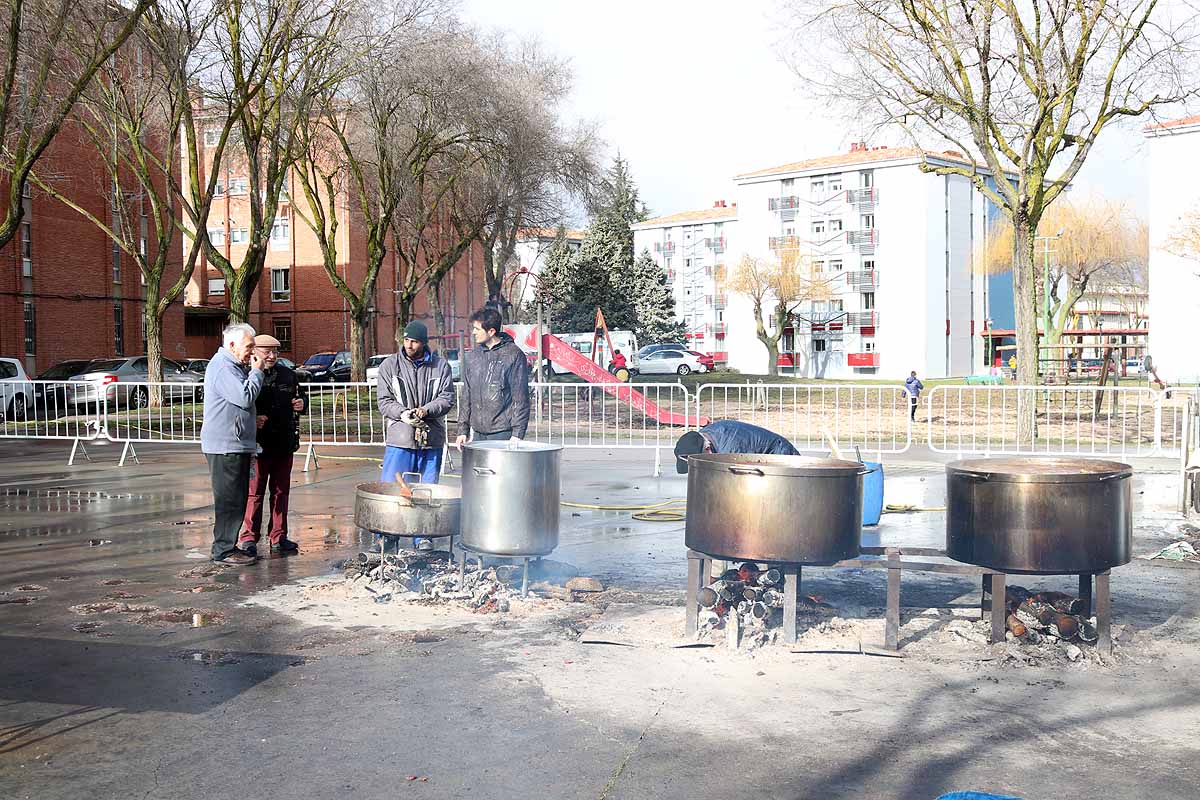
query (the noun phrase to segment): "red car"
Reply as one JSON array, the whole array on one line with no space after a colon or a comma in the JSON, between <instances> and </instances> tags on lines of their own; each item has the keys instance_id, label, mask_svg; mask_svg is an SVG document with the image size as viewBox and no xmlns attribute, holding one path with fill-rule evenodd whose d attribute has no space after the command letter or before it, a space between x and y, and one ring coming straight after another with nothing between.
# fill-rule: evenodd
<instances>
[{"instance_id":1,"label":"red car","mask_svg":"<svg viewBox=\"0 0 1200 800\"><path fill-rule=\"evenodd\" d=\"M706 354L695 351L686 351L690 354L696 357L705 368L709 371L714 371L715 367L715 358L710 354Z\"/></svg>"}]
</instances>

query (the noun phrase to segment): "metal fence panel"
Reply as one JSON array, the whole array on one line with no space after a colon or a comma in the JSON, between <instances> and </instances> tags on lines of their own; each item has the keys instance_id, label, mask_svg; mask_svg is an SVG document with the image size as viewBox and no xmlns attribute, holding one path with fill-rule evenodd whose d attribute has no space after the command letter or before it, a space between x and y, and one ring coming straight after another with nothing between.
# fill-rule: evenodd
<instances>
[{"instance_id":1,"label":"metal fence panel","mask_svg":"<svg viewBox=\"0 0 1200 800\"><path fill-rule=\"evenodd\" d=\"M675 440L690 427L695 427L694 407L687 389L680 383L597 384L555 383L532 383L528 439L575 448L650 448L673 447Z\"/></svg>"},{"instance_id":2,"label":"metal fence panel","mask_svg":"<svg viewBox=\"0 0 1200 800\"><path fill-rule=\"evenodd\" d=\"M308 396L308 410L300 419L300 437L302 445L326 446L383 445L386 439L385 422L378 409L378 398L376 384L367 382L343 382L339 383L311 383L302 385Z\"/></svg>"},{"instance_id":3,"label":"metal fence panel","mask_svg":"<svg viewBox=\"0 0 1200 800\"><path fill-rule=\"evenodd\" d=\"M199 443L203 414L203 384L194 382L118 382L109 385L105 404L106 412L104 423L107 438L119 442L158 442ZM161 392L161 405L150 406L150 402L156 389Z\"/></svg>"},{"instance_id":4,"label":"metal fence panel","mask_svg":"<svg viewBox=\"0 0 1200 800\"><path fill-rule=\"evenodd\" d=\"M866 453L903 453L911 447L912 437L908 397L903 387L898 385L810 384L746 384L708 384L700 387L697 394L697 413L712 420L732 419L761 426L787 437L799 450L809 452L827 452L826 429L842 450L851 451L856 447Z\"/></svg>"},{"instance_id":5,"label":"metal fence panel","mask_svg":"<svg viewBox=\"0 0 1200 800\"><path fill-rule=\"evenodd\" d=\"M1167 456L1179 452L1187 400L1182 395L1168 399L1163 392L1141 387L1053 386L939 386L930 391L927 410L928 445L935 452L958 454L1032 454L1137 457ZM1021 431L1023 417L1027 430Z\"/></svg>"},{"instance_id":6,"label":"metal fence panel","mask_svg":"<svg viewBox=\"0 0 1200 800\"><path fill-rule=\"evenodd\" d=\"M88 392L94 391L93 384L85 382L45 381L0 381L0 438L27 438L81 440L91 440L100 436L103 429L104 403L102 396L89 400Z\"/></svg>"}]
</instances>

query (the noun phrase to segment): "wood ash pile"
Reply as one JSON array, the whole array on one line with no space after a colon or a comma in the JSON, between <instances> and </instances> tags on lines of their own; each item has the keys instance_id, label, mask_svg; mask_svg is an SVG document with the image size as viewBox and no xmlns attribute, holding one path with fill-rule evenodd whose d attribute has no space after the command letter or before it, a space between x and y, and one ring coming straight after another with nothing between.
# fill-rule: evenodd
<instances>
[{"instance_id":1,"label":"wood ash pile","mask_svg":"<svg viewBox=\"0 0 1200 800\"><path fill-rule=\"evenodd\" d=\"M1085 658L1090 661L1100 661L1094 647L1098 637L1094 616L1086 616L1086 604L1082 599L1065 593L1053 591L1035 592L1020 586L1006 586L1007 632L1008 640L1005 651L1015 660L1025 662L1048 660L1075 662Z\"/></svg>"},{"instance_id":2,"label":"wood ash pile","mask_svg":"<svg viewBox=\"0 0 1200 800\"><path fill-rule=\"evenodd\" d=\"M521 567L513 565L483 566L476 562L468 564L464 572L460 572L447 550L424 551L402 550L397 553L382 555L377 552L364 552L344 563L343 568L347 578L356 583L361 582L377 603L397 601L413 601L454 603L478 613L504 613L509 611L514 600L520 598Z\"/></svg>"}]
</instances>

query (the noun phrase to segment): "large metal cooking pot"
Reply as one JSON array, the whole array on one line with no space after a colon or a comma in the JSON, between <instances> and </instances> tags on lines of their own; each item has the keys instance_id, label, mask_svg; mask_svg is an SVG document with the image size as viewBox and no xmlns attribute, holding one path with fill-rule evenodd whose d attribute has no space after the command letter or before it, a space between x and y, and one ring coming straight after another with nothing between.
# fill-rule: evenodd
<instances>
[{"instance_id":1,"label":"large metal cooking pot","mask_svg":"<svg viewBox=\"0 0 1200 800\"><path fill-rule=\"evenodd\" d=\"M462 482L463 509L461 545L468 550L501 556L539 556L549 554L558 545L561 446L530 442L485 441L466 444L463 449Z\"/></svg>"},{"instance_id":2,"label":"large metal cooking pot","mask_svg":"<svg viewBox=\"0 0 1200 800\"><path fill-rule=\"evenodd\" d=\"M460 530L461 492L458 487L432 483L409 483L412 498L402 496L399 484L387 482L373 482L358 485L356 490L355 521L359 527L375 532L404 536L434 537L457 536Z\"/></svg>"},{"instance_id":3,"label":"large metal cooking pot","mask_svg":"<svg viewBox=\"0 0 1200 800\"><path fill-rule=\"evenodd\" d=\"M1121 463L1101 460L1030 457L964 460L947 464L947 554L956 560L1005 572L1054 574L1095 573L1128 563L1131 556L1132 519L1131 506L1131 467Z\"/></svg>"},{"instance_id":4,"label":"large metal cooking pot","mask_svg":"<svg viewBox=\"0 0 1200 800\"><path fill-rule=\"evenodd\" d=\"M828 458L789 456L734 454L708 454L689 457L685 543L690 549L725 559L788 562L803 564L828 564L859 555L862 518L862 477L867 470L862 463Z\"/></svg>"}]
</instances>

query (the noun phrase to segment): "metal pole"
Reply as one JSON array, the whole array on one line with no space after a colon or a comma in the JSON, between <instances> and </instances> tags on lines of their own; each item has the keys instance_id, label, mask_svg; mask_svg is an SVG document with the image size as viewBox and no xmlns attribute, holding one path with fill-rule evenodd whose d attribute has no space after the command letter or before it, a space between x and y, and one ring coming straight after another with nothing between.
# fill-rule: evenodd
<instances>
[{"instance_id":1,"label":"metal pole","mask_svg":"<svg viewBox=\"0 0 1200 800\"><path fill-rule=\"evenodd\" d=\"M1189 459L1189 452L1192 438L1191 425L1191 417L1193 412L1192 399L1188 398L1185 402L1181 441L1179 502L1179 513L1186 515L1188 508L1188 478L1187 467Z\"/></svg>"},{"instance_id":2,"label":"metal pole","mask_svg":"<svg viewBox=\"0 0 1200 800\"><path fill-rule=\"evenodd\" d=\"M535 383L541 383L543 376L543 332L542 328L543 318L543 304L540 291L537 302L536 325L536 353L535 366L536 370ZM541 429L542 417L542 395L540 387L536 392L535 417L539 431Z\"/></svg>"}]
</instances>

